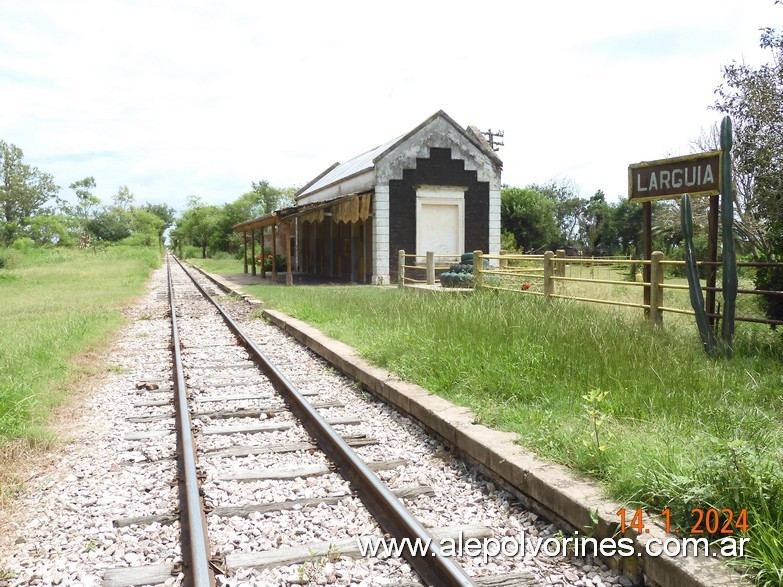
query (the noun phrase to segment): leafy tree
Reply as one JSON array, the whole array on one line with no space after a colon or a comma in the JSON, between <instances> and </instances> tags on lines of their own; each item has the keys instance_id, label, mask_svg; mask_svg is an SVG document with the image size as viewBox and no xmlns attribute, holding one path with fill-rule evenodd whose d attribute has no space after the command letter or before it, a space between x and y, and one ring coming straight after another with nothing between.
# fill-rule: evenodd
<instances>
[{"instance_id":1,"label":"leafy tree","mask_svg":"<svg viewBox=\"0 0 783 587\"><path fill-rule=\"evenodd\" d=\"M503 230L513 235L517 246L531 250L549 246L558 239L559 230L556 221L556 204L539 191L531 187L523 188L506 187L501 189L501 226Z\"/></svg>"},{"instance_id":2,"label":"leafy tree","mask_svg":"<svg viewBox=\"0 0 783 587\"><path fill-rule=\"evenodd\" d=\"M583 217L583 222L581 227L583 232L581 240L586 244L588 253L595 255L607 254L610 250L610 235L608 235L608 227L611 215L611 207L606 201L605 195L603 191L599 189L590 199L584 208Z\"/></svg>"},{"instance_id":3,"label":"leafy tree","mask_svg":"<svg viewBox=\"0 0 783 587\"><path fill-rule=\"evenodd\" d=\"M732 117L734 134L732 151L737 191L741 203L739 221L734 225L756 260L783 261L783 32L767 27L762 33L759 45L771 52L771 61L756 68L743 63L733 62L723 68L724 82L716 91L718 96L714 108ZM783 271L776 268L759 270L756 279L756 288L764 290L783 290ZM783 301L778 297L764 297L769 318L783 319Z\"/></svg>"},{"instance_id":4,"label":"leafy tree","mask_svg":"<svg viewBox=\"0 0 783 587\"><path fill-rule=\"evenodd\" d=\"M580 235L584 234L584 211L587 201L576 194L576 187L571 181L565 180L551 181L551 182L542 186L528 186L543 194L555 204L556 221L560 231L557 245L571 245L584 244L579 242Z\"/></svg>"},{"instance_id":5,"label":"leafy tree","mask_svg":"<svg viewBox=\"0 0 783 587\"><path fill-rule=\"evenodd\" d=\"M642 207L637 203L631 203L626 199L621 199L613 209L606 230L606 237L605 242L609 247L611 253L633 254L637 256L641 255L642 237L642 224L643 216Z\"/></svg>"},{"instance_id":6,"label":"leafy tree","mask_svg":"<svg viewBox=\"0 0 783 587\"><path fill-rule=\"evenodd\" d=\"M176 236L180 239L185 239L194 245L201 247L203 259L207 257L207 249L211 239L217 232L224 220L222 209L213 205L204 205L199 197L192 195L188 197L187 208L182 218L177 224L177 231Z\"/></svg>"},{"instance_id":7,"label":"leafy tree","mask_svg":"<svg viewBox=\"0 0 783 587\"><path fill-rule=\"evenodd\" d=\"M783 207L780 202L783 189L783 33L767 28L761 35L761 47L770 50L772 61L755 68L742 63L733 62L723 68L725 82L717 90L718 98L713 108L732 116L734 131L732 155L734 159L738 191L741 198L738 207L742 210L743 204L747 208L748 216L759 222L759 226L753 226L756 238L752 240L753 248L762 254L776 253L780 255L783 242ZM769 238L775 242L766 242Z\"/></svg>"},{"instance_id":8,"label":"leafy tree","mask_svg":"<svg viewBox=\"0 0 783 587\"><path fill-rule=\"evenodd\" d=\"M129 212L131 231L139 237L139 243L145 246L152 246L153 242L159 243L164 229L164 221L157 215L142 208L134 208Z\"/></svg>"},{"instance_id":9,"label":"leafy tree","mask_svg":"<svg viewBox=\"0 0 783 587\"><path fill-rule=\"evenodd\" d=\"M214 245L218 250L231 251L238 251L242 245L242 236L232 231L232 227L236 224L252 218L258 217L288 206L293 205L293 196L296 191L292 188L279 188L272 186L265 180L251 183L252 189L242 195L235 201L224 206L224 221L219 230L219 235Z\"/></svg>"},{"instance_id":10,"label":"leafy tree","mask_svg":"<svg viewBox=\"0 0 783 587\"><path fill-rule=\"evenodd\" d=\"M132 231L127 214L122 210L116 207L104 207L87 220L86 224L86 228L89 234L97 241L107 243L120 241L131 235Z\"/></svg>"},{"instance_id":11,"label":"leafy tree","mask_svg":"<svg viewBox=\"0 0 783 587\"><path fill-rule=\"evenodd\" d=\"M154 214L160 218L164 226L164 230L170 227L174 224L176 212L174 208L166 204L156 204L148 203L142 206L142 209Z\"/></svg>"},{"instance_id":12,"label":"leafy tree","mask_svg":"<svg viewBox=\"0 0 783 587\"><path fill-rule=\"evenodd\" d=\"M91 190L96 189L96 184L94 178L90 176L69 185L69 188L74 191L77 197L77 203L75 211L77 217L84 222L90 217L91 213L100 203L100 198L92 194Z\"/></svg>"},{"instance_id":13,"label":"leafy tree","mask_svg":"<svg viewBox=\"0 0 783 587\"><path fill-rule=\"evenodd\" d=\"M59 187L55 184L52 176L28 165L23 162L23 151L14 145L0 140L0 219L3 223L3 229L0 233L0 237L5 237L6 241L25 223L27 219L44 210L44 205L58 193Z\"/></svg>"},{"instance_id":14,"label":"leafy tree","mask_svg":"<svg viewBox=\"0 0 783 587\"><path fill-rule=\"evenodd\" d=\"M29 218L25 231L38 245L46 245L74 246L77 242L78 227L74 217L65 215L53 215L39 214Z\"/></svg>"},{"instance_id":15,"label":"leafy tree","mask_svg":"<svg viewBox=\"0 0 783 587\"><path fill-rule=\"evenodd\" d=\"M155 215L162 221L158 233L159 245L162 245L164 232L174 225L176 211L170 206L166 204L154 204L148 203L141 207L142 209Z\"/></svg>"},{"instance_id":16,"label":"leafy tree","mask_svg":"<svg viewBox=\"0 0 783 587\"><path fill-rule=\"evenodd\" d=\"M113 201L115 206L123 210L129 211L131 208L135 199L134 195L130 191L127 185L123 185L118 188L118 192L113 197Z\"/></svg>"},{"instance_id":17,"label":"leafy tree","mask_svg":"<svg viewBox=\"0 0 783 587\"><path fill-rule=\"evenodd\" d=\"M267 180L259 180L261 181L251 183L251 191L243 195L240 200L246 198L251 203L251 207L248 211L251 217L260 216L281 208L292 205L294 192L293 188L278 188L271 186Z\"/></svg>"}]
</instances>

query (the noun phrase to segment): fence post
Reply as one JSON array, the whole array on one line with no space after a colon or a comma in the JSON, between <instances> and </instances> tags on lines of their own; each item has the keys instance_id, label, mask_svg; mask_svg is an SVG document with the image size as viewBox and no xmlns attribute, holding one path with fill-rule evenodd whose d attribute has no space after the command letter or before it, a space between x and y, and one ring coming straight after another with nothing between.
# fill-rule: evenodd
<instances>
[{"instance_id":1,"label":"fence post","mask_svg":"<svg viewBox=\"0 0 783 587\"><path fill-rule=\"evenodd\" d=\"M566 262L565 264L566 251L562 249L558 249L556 252L556 256L558 260L555 265L555 275L562 277L565 277L566 271Z\"/></svg>"},{"instance_id":2,"label":"fence post","mask_svg":"<svg viewBox=\"0 0 783 587\"><path fill-rule=\"evenodd\" d=\"M554 254L551 250L544 253L544 274L543 278L544 296L547 300L554 292L554 282L552 278L554 271Z\"/></svg>"},{"instance_id":3,"label":"fence post","mask_svg":"<svg viewBox=\"0 0 783 587\"><path fill-rule=\"evenodd\" d=\"M483 285L483 262L482 251L478 250L473 250L473 265L474 287L476 289L480 289Z\"/></svg>"},{"instance_id":4,"label":"fence post","mask_svg":"<svg viewBox=\"0 0 783 587\"><path fill-rule=\"evenodd\" d=\"M649 318L651 325L658 327L662 327L662 312L660 308L663 304L663 291L662 285L664 280L663 267L660 262L663 260L664 254L659 251L654 251L651 256L651 269L650 273L651 277L650 305Z\"/></svg>"},{"instance_id":5,"label":"fence post","mask_svg":"<svg viewBox=\"0 0 783 587\"><path fill-rule=\"evenodd\" d=\"M405 250L398 250L398 288L404 288L405 272Z\"/></svg>"},{"instance_id":6,"label":"fence post","mask_svg":"<svg viewBox=\"0 0 783 587\"><path fill-rule=\"evenodd\" d=\"M503 258L502 257L499 261L499 267L501 270L506 268L508 264L508 260ZM499 254L501 257L507 254L506 250L500 249Z\"/></svg>"},{"instance_id":7,"label":"fence post","mask_svg":"<svg viewBox=\"0 0 783 587\"><path fill-rule=\"evenodd\" d=\"M435 283L434 251L426 251L426 281L428 285L434 285Z\"/></svg>"}]
</instances>

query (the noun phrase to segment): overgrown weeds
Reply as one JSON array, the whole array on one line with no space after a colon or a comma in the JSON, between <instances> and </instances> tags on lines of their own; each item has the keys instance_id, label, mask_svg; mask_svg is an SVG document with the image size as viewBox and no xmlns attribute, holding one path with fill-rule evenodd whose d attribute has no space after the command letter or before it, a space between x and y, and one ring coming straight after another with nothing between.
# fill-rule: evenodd
<instances>
[{"instance_id":1,"label":"overgrown weeds","mask_svg":"<svg viewBox=\"0 0 783 587\"><path fill-rule=\"evenodd\" d=\"M64 384L74 373L73 358L88 349L98 347L123 320L120 308L133 296L140 294L152 268L160 265L160 255L157 249L113 247L103 250L77 250L32 248L24 252L14 251L14 268L2 270L13 276L13 280L0 280L0 297L4 301L0 317L0 438L33 437L44 433L39 426L45 423L50 409L63 401L66 388Z\"/></svg>"}]
</instances>

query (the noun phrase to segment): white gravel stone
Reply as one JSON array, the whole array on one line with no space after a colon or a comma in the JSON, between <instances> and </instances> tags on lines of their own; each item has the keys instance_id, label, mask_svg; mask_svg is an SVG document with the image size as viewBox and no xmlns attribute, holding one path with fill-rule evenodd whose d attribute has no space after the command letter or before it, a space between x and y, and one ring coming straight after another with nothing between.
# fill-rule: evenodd
<instances>
[{"instance_id":1,"label":"white gravel stone","mask_svg":"<svg viewBox=\"0 0 783 587\"><path fill-rule=\"evenodd\" d=\"M146 299L126 313L131 320L106 361L117 368L92 392L78 421L73 422L72 442L62 447L55 466L32 475L19 499L10 532L0 539L0 565L12 578L0 580L0 587L30 585L99 585L106 568L180 562L179 524L162 525L157 523L118 528L112 524L118 519L172 513L177 506L177 496L174 434L132 441L123 436L129 431L172 430L174 421L172 405L137 405L171 397L172 376L168 351L170 327L167 318L164 270L158 270L150 283ZM224 295L219 300L291 382L303 391L317 391L311 402L341 401L345 406L319 410L324 417L356 417L362 424L336 427L343 434L363 434L379 443L355 449L366 462L404 459L407 465L377 473L393 489L423 485L433 487L435 494L405 500L405 505L428 527L483 524L497 538L552 536L558 529L521 507L505 492L470 469L408 419L368 395L305 348L262 320L250 320L248 305ZM229 481L219 477L232 472L329 463L319 450L222 458L201 458L199 464L206 478L203 488L206 505L215 507L270 503L303 498L343 497L338 503L226 518L207 516L212 551L218 555L261 551L384 532L338 473L289 480ZM184 277L175 273L179 325L188 385L194 398L213 399L217 396L264 395L262 399L197 402L195 409L200 412L284 405L269 383L245 366L249 355L222 331L217 313L200 304ZM333 558L313 557L298 564L261 570L241 569L217 577L219 585L390 585L417 581L406 560L388 556L361 558L334 553ZM527 553L523 556L457 557L470 576L492 575L529 570L543 584L586 585L619 584L616 574L571 556L549 557ZM311 441L300 424L289 429L250 434L208 435L197 433L207 427L295 421L286 411L257 418L194 418L198 450ZM139 416L167 416L153 423L128 421ZM182 573L165 580L165 585L181 585Z\"/></svg>"}]
</instances>

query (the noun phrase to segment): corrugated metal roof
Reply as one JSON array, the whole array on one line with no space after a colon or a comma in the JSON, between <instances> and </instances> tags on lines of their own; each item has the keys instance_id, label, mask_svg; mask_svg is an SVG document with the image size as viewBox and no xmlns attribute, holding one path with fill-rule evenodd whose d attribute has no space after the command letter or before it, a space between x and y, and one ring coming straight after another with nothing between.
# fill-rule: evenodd
<instances>
[{"instance_id":1,"label":"corrugated metal roof","mask_svg":"<svg viewBox=\"0 0 783 587\"><path fill-rule=\"evenodd\" d=\"M297 194L297 199L318 191L328 186L339 182L349 177L374 168L374 159L395 143L401 139L403 134L371 150L357 156L343 163L336 166L311 185L307 186L304 190Z\"/></svg>"}]
</instances>

